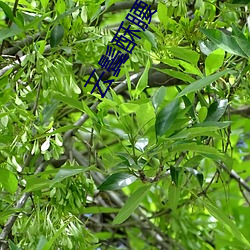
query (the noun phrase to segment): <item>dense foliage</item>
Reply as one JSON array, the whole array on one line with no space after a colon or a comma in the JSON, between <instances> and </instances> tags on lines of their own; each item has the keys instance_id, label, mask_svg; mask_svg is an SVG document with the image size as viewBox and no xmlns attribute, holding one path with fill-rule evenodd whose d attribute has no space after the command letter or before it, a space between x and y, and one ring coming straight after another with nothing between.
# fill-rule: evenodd
<instances>
[{"instance_id":1,"label":"dense foliage","mask_svg":"<svg viewBox=\"0 0 250 250\"><path fill-rule=\"evenodd\" d=\"M140 39L136 39L137 45L103 99L97 89L91 94L91 90L102 71L98 62L135 1L119 2L115 0L59 0L55 1L41 0L0 0L0 103L1 107L0 122L1 139L0 144L0 249L35 249L39 250L58 249L218 249L250 249L250 209L250 171L249 167L250 127L249 93L250 21L248 1L242 0L225 1L207 0L163 0L148 2L153 10L157 10L147 30L140 33ZM88 85L84 86L94 68L97 73ZM111 79L111 75L107 73L104 79ZM106 90L105 84L100 83L102 90Z\"/></svg>"}]
</instances>

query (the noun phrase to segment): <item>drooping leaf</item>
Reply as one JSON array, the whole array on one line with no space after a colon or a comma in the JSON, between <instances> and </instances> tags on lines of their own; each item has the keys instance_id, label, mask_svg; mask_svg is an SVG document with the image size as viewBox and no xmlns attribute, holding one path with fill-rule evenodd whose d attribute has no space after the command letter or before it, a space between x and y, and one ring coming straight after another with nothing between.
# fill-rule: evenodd
<instances>
[{"instance_id":1,"label":"drooping leaf","mask_svg":"<svg viewBox=\"0 0 250 250\"><path fill-rule=\"evenodd\" d=\"M228 231L232 233L233 237L234 236L243 243L246 247L250 248L250 243L241 232L232 220L227 217L223 212L208 202L202 201L206 208L212 216L216 218L217 220L223 224Z\"/></svg>"},{"instance_id":2,"label":"drooping leaf","mask_svg":"<svg viewBox=\"0 0 250 250\"><path fill-rule=\"evenodd\" d=\"M131 184L132 183L136 180L136 177L134 175L123 172L121 172L113 174L106 179L98 188L100 190L115 190L120 189Z\"/></svg>"},{"instance_id":3,"label":"drooping leaf","mask_svg":"<svg viewBox=\"0 0 250 250\"><path fill-rule=\"evenodd\" d=\"M14 20L14 16L12 11L10 7L5 3L2 1L0 1L0 8L2 8L6 16L12 21Z\"/></svg>"},{"instance_id":4,"label":"drooping leaf","mask_svg":"<svg viewBox=\"0 0 250 250\"><path fill-rule=\"evenodd\" d=\"M18 181L14 173L13 173L7 169L3 168L0 168L0 182L5 189L12 194L14 194L16 191L18 187Z\"/></svg>"},{"instance_id":5,"label":"drooping leaf","mask_svg":"<svg viewBox=\"0 0 250 250\"><path fill-rule=\"evenodd\" d=\"M57 230L53 236L54 237L51 237L49 241L44 245L43 250L47 250L51 249L52 246L54 242L65 229L68 225L70 223L69 222L65 223L59 230Z\"/></svg>"},{"instance_id":6,"label":"drooping leaf","mask_svg":"<svg viewBox=\"0 0 250 250\"><path fill-rule=\"evenodd\" d=\"M220 72L219 72L201 79L194 82L189 85L182 91L177 95L177 98L187 94L193 92L197 91L203 88L217 80L224 75L230 72L230 70L224 70Z\"/></svg>"},{"instance_id":7,"label":"drooping leaf","mask_svg":"<svg viewBox=\"0 0 250 250\"><path fill-rule=\"evenodd\" d=\"M56 47L61 41L63 37L64 33L64 27L60 24L59 24L55 26L54 27L51 32L50 41L51 48L52 47Z\"/></svg>"},{"instance_id":8,"label":"drooping leaf","mask_svg":"<svg viewBox=\"0 0 250 250\"><path fill-rule=\"evenodd\" d=\"M179 175L180 169L181 168L175 168L177 167L170 166L170 172L171 178L175 185L178 186Z\"/></svg>"},{"instance_id":9,"label":"drooping leaf","mask_svg":"<svg viewBox=\"0 0 250 250\"><path fill-rule=\"evenodd\" d=\"M113 224L120 224L126 220L134 211L136 209L143 199L147 194L151 186L149 185L144 185L136 190L128 199L115 218L112 223Z\"/></svg>"},{"instance_id":10,"label":"drooping leaf","mask_svg":"<svg viewBox=\"0 0 250 250\"><path fill-rule=\"evenodd\" d=\"M179 187L176 186L175 183L171 182L168 190L168 203L170 207L173 211L176 210L180 196L180 191Z\"/></svg>"},{"instance_id":11,"label":"drooping leaf","mask_svg":"<svg viewBox=\"0 0 250 250\"><path fill-rule=\"evenodd\" d=\"M156 136L161 136L166 133L171 126L174 122L178 113L179 108L179 104L178 99L175 99L164 108L160 111L156 117L155 128L156 132Z\"/></svg>"},{"instance_id":12,"label":"drooping leaf","mask_svg":"<svg viewBox=\"0 0 250 250\"><path fill-rule=\"evenodd\" d=\"M228 100L226 99L221 99L223 100L216 101L210 105L208 109L208 113L206 118L204 122L213 121L217 122L217 121L221 120L220 119L224 114L226 110L228 104Z\"/></svg>"}]
</instances>

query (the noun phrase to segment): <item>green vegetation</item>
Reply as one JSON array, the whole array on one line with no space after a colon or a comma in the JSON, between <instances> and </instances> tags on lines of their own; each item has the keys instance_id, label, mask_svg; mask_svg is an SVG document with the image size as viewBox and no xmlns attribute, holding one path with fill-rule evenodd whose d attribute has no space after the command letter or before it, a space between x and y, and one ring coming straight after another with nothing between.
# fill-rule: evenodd
<instances>
[{"instance_id":1,"label":"green vegetation","mask_svg":"<svg viewBox=\"0 0 250 250\"><path fill-rule=\"evenodd\" d=\"M22 250L75 249L139 249L189 250L198 249L238 250L250 249L250 170L249 166L250 154L250 74L250 14L248 1L242 0L217 1L213 0L157 0L150 3L152 9L157 10L147 30L141 33L136 46L117 78L106 73L105 79L115 79L104 99L97 89L90 93L102 71L98 62L132 6L134 1L98 0L40 0L8 0L0 2L0 188L0 249ZM84 86L94 68L97 72L88 85ZM103 93L107 86L100 82Z\"/></svg>"}]
</instances>

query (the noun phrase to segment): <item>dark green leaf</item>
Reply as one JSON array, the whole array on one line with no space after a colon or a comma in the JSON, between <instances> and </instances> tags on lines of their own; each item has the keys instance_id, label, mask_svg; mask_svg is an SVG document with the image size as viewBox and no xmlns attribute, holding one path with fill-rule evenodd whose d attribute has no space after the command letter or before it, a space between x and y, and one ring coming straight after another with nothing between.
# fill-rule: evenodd
<instances>
[{"instance_id":1,"label":"dark green leaf","mask_svg":"<svg viewBox=\"0 0 250 250\"><path fill-rule=\"evenodd\" d=\"M201 31L213 42L220 48L232 54L238 55L242 57L246 57L246 55L241 48L237 42L235 37L224 34L222 31L215 29L208 29L200 28Z\"/></svg>"},{"instance_id":2,"label":"dark green leaf","mask_svg":"<svg viewBox=\"0 0 250 250\"><path fill-rule=\"evenodd\" d=\"M174 100L164 108L162 109L156 117L155 128L156 132L156 136L161 136L166 133L174 122L178 113L179 108L179 104L178 99L176 99Z\"/></svg>"},{"instance_id":3,"label":"dark green leaf","mask_svg":"<svg viewBox=\"0 0 250 250\"><path fill-rule=\"evenodd\" d=\"M210 105L208 109L208 113L206 118L204 122L213 121L219 121L220 119L224 114L226 110L228 104L228 100L226 99L221 99L223 100L216 101Z\"/></svg>"},{"instance_id":4,"label":"dark green leaf","mask_svg":"<svg viewBox=\"0 0 250 250\"><path fill-rule=\"evenodd\" d=\"M12 172L7 169L3 168L0 168L0 182L5 189L12 194L14 194L16 191L18 187L18 181L16 177Z\"/></svg>"},{"instance_id":5,"label":"dark green leaf","mask_svg":"<svg viewBox=\"0 0 250 250\"><path fill-rule=\"evenodd\" d=\"M201 187L202 187L204 179L204 177L202 173L193 168L186 167L185 169L193 175L195 176L199 183Z\"/></svg>"},{"instance_id":6,"label":"dark green leaf","mask_svg":"<svg viewBox=\"0 0 250 250\"><path fill-rule=\"evenodd\" d=\"M50 39L50 43L51 47L56 47L61 41L63 37L64 31L63 25L59 24L57 25L52 29Z\"/></svg>"},{"instance_id":7,"label":"dark green leaf","mask_svg":"<svg viewBox=\"0 0 250 250\"><path fill-rule=\"evenodd\" d=\"M176 186L178 186L179 172L182 170L179 168L175 168L177 167L170 166L170 173L172 181L174 182Z\"/></svg>"},{"instance_id":8,"label":"dark green leaf","mask_svg":"<svg viewBox=\"0 0 250 250\"><path fill-rule=\"evenodd\" d=\"M248 0L233 0L232 4L244 4L245 5L249 4L250 1Z\"/></svg>"},{"instance_id":9,"label":"dark green leaf","mask_svg":"<svg viewBox=\"0 0 250 250\"><path fill-rule=\"evenodd\" d=\"M115 190L120 189L131 184L132 183L136 180L136 177L133 175L127 173L121 172L113 174L106 179L98 188L100 190Z\"/></svg>"},{"instance_id":10,"label":"dark green leaf","mask_svg":"<svg viewBox=\"0 0 250 250\"><path fill-rule=\"evenodd\" d=\"M6 16L12 21L14 20L14 16L12 11L10 7L5 3L2 1L0 1L0 8L2 8Z\"/></svg>"}]
</instances>

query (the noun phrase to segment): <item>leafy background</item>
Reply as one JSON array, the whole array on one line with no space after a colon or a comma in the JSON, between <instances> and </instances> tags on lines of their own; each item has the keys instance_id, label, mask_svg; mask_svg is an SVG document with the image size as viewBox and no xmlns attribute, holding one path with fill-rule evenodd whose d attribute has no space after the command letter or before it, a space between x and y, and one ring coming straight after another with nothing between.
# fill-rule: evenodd
<instances>
[{"instance_id":1,"label":"leafy background","mask_svg":"<svg viewBox=\"0 0 250 250\"><path fill-rule=\"evenodd\" d=\"M149 2L157 11L147 31L142 32L138 44L113 85L103 99L97 91L91 94L96 78L84 89L85 83L94 68L101 74L98 62L134 2L119 2L114 0L86 1L66 0L50 1L46 0L38 1L0 1L0 103L1 107L0 122L1 137L0 144L0 226L0 249L9 249L158 249L250 249L250 223L249 148L250 144L249 69L249 20L248 1L179 0ZM105 79L113 78L107 73Z\"/></svg>"}]
</instances>

